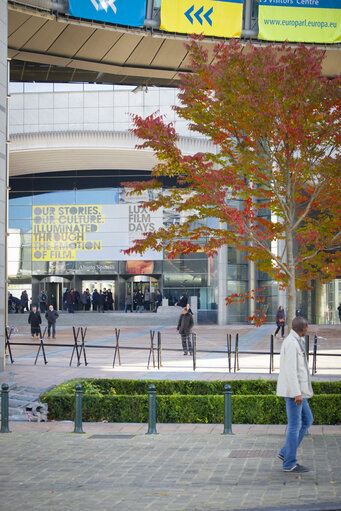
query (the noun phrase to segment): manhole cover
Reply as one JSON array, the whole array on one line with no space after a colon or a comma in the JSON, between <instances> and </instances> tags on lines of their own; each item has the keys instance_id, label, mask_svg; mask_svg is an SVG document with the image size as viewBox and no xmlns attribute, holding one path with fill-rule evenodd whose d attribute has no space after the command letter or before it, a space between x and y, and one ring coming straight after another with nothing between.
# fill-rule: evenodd
<instances>
[{"instance_id":1,"label":"manhole cover","mask_svg":"<svg viewBox=\"0 0 341 511\"><path fill-rule=\"evenodd\" d=\"M134 437L136 435L123 435L115 434L109 435L111 434L106 434L100 435L102 434L98 434L88 437L91 439L130 439Z\"/></svg>"},{"instance_id":2,"label":"manhole cover","mask_svg":"<svg viewBox=\"0 0 341 511\"><path fill-rule=\"evenodd\" d=\"M229 457L234 458L256 458L260 457L265 458L274 457L276 453L272 450L232 450L230 454L229 453Z\"/></svg>"}]
</instances>

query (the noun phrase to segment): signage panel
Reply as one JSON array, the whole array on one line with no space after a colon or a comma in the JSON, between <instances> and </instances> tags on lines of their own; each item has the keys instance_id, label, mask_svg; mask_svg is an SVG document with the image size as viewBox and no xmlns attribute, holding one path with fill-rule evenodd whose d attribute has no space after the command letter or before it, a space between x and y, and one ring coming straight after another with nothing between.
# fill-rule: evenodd
<instances>
[{"instance_id":1,"label":"signage panel","mask_svg":"<svg viewBox=\"0 0 341 511\"><path fill-rule=\"evenodd\" d=\"M144 232L156 230L162 226L162 212L150 212L135 204L123 204L101 205L97 204L77 205L50 205L32 206L32 261L104 261L127 260L159 260L163 257L162 252L148 250L143 255L135 254L128 256L121 251L133 245L133 240L141 238Z\"/></svg>"},{"instance_id":2,"label":"signage panel","mask_svg":"<svg viewBox=\"0 0 341 511\"><path fill-rule=\"evenodd\" d=\"M242 26L243 0L237 0L162 0L161 7L161 20L160 29L171 32L203 34L207 36L228 37L240 37Z\"/></svg>"},{"instance_id":3,"label":"signage panel","mask_svg":"<svg viewBox=\"0 0 341 511\"><path fill-rule=\"evenodd\" d=\"M336 43L341 42L341 0L259 0L259 39L275 41L286 41L312 43Z\"/></svg>"},{"instance_id":4,"label":"signage panel","mask_svg":"<svg viewBox=\"0 0 341 511\"><path fill-rule=\"evenodd\" d=\"M144 24L146 13L146 0L69 0L69 9L67 13L75 17L100 21L116 24L132 26L136 27L145 25Z\"/></svg>"}]
</instances>

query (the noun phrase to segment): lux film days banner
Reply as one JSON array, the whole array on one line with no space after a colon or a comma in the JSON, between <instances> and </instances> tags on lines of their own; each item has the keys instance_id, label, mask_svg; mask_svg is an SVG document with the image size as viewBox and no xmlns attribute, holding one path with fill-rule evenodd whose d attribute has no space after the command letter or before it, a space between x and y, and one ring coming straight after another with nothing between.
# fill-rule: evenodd
<instances>
[{"instance_id":1,"label":"lux film days banner","mask_svg":"<svg viewBox=\"0 0 341 511\"><path fill-rule=\"evenodd\" d=\"M116 24L132 26L136 27L144 25L146 14L146 0L69 0L69 9L67 13L75 17L100 21Z\"/></svg>"},{"instance_id":2,"label":"lux film days banner","mask_svg":"<svg viewBox=\"0 0 341 511\"><path fill-rule=\"evenodd\" d=\"M32 261L99 261L122 260L162 260L162 253L150 250L141 255L135 254L128 256L121 251L133 245L133 240L141 238L143 233L155 230L162 226L162 213L156 212L152 213L134 204L120 204L108 205L89 204L85 205L46 205L32 206Z\"/></svg>"},{"instance_id":3,"label":"lux film days banner","mask_svg":"<svg viewBox=\"0 0 341 511\"><path fill-rule=\"evenodd\" d=\"M259 39L275 41L286 41L312 43L336 43L341 42L341 0L259 0Z\"/></svg>"}]
</instances>

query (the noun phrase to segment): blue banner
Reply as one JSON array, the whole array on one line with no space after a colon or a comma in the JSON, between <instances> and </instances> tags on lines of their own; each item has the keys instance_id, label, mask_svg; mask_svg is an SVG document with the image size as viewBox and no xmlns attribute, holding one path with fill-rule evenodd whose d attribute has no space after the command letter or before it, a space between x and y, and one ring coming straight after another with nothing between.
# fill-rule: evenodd
<instances>
[{"instance_id":1,"label":"blue banner","mask_svg":"<svg viewBox=\"0 0 341 511\"><path fill-rule=\"evenodd\" d=\"M72 16L80 18L101 21L109 23L124 25L135 27L143 26L146 15L146 0L69 0L69 9L66 13Z\"/></svg>"}]
</instances>

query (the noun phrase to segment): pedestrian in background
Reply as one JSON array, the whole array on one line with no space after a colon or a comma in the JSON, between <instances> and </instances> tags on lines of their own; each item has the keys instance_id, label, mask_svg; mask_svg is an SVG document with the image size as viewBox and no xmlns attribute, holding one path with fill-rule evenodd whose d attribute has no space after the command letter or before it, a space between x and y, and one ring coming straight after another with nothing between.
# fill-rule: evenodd
<instances>
[{"instance_id":1,"label":"pedestrian in background","mask_svg":"<svg viewBox=\"0 0 341 511\"><path fill-rule=\"evenodd\" d=\"M36 306L33 306L32 309L29 314L28 321L31 327L31 336L32 338L41 336L41 331L40 326L42 322L40 312L38 311Z\"/></svg>"},{"instance_id":2,"label":"pedestrian in background","mask_svg":"<svg viewBox=\"0 0 341 511\"><path fill-rule=\"evenodd\" d=\"M157 311L159 306L160 307L162 304L162 298L163 300L162 294L160 290L157 290L155 305L154 310L155 314Z\"/></svg>"},{"instance_id":3,"label":"pedestrian in background","mask_svg":"<svg viewBox=\"0 0 341 511\"><path fill-rule=\"evenodd\" d=\"M289 334L285 339L282 345L280 353L280 372L277 384L277 395L285 398L287 418L288 423L285 444L278 454L278 456L283 462L283 470L287 472L309 472L308 468L297 463L297 450L306 433L313 422L313 417L307 399L313 396L313 393L305 348L304 337L308 329L308 323L306 319L300 316L293 319L292 324L292 328Z\"/></svg>"},{"instance_id":4,"label":"pedestrian in background","mask_svg":"<svg viewBox=\"0 0 341 511\"><path fill-rule=\"evenodd\" d=\"M21 295L20 300L20 308L22 313L24 313L25 308L29 313L29 304L28 306L29 300L28 295L26 290L24 290Z\"/></svg>"},{"instance_id":5,"label":"pedestrian in background","mask_svg":"<svg viewBox=\"0 0 341 511\"><path fill-rule=\"evenodd\" d=\"M190 335L194 324L193 316L186 307L183 307L178 323L177 328L181 336L183 351L184 349L184 355L191 354L192 348Z\"/></svg>"},{"instance_id":6,"label":"pedestrian in background","mask_svg":"<svg viewBox=\"0 0 341 511\"><path fill-rule=\"evenodd\" d=\"M132 311L132 297L131 293L127 293L126 297L125 298L125 312L126 314L129 308L131 313Z\"/></svg>"},{"instance_id":7,"label":"pedestrian in background","mask_svg":"<svg viewBox=\"0 0 341 511\"><path fill-rule=\"evenodd\" d=\"M140 288L136 296L136 312L140 312L141 314L143 311L144 299L144 295L141 290Z\"/></svg>"},{"instance_id":8,"label":"pedestrian in background","mask_svg":"<svg viewBox=\"0 0 341 511\"><path fill-rule=\"evenodd\" d=\"M52 328L52 336L53 340L55 338L56 326L56 321L59 316L59 315L55 309L54 311L53 305L50 305L48 310L45 315L46 320L47 318L48 326L48 338L50 338L51 330Z\"/></svg>"},{"instance_id":9,"label":"pedestrian in background","mask_svg":"<svg viewBox=\"0 0 341 511\"><path fill-rule=\"evenodd\" d=\"M43 315L46 311L47 299L47 296L44 290L41 290L39 298L39 300L40 311Z\"/></svg>"},{"instance_id":10,"label":"pedestrian in background","mask_svg":"<svg viewBox=\"0 0 341 511\"><path fill-rule=\"evenodd\" d=\"M283 306L279 306L276 315L276 320L277 328L274 335L277 336L277 334L281 328L281 334L282 338L284 338L285 318L285 312Z\"/></svg>"}]
</instances>

